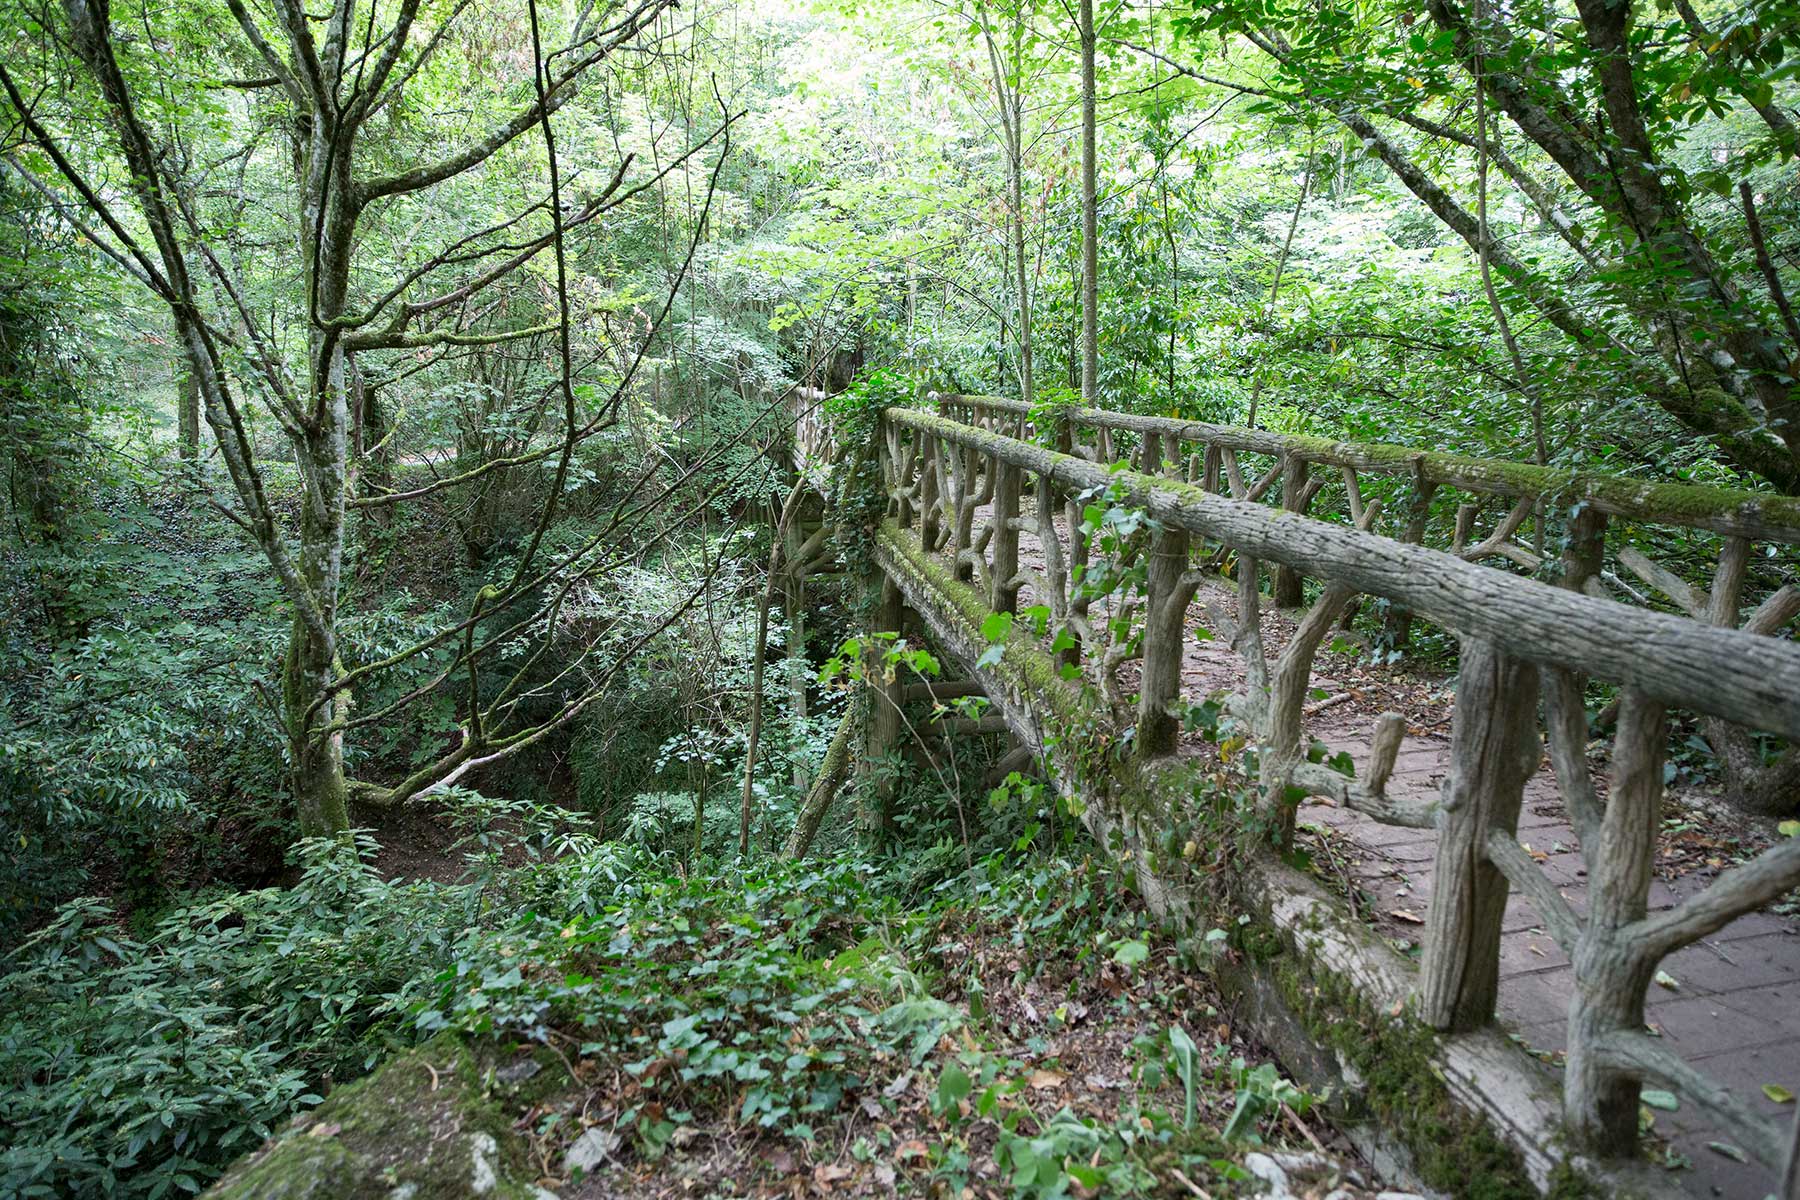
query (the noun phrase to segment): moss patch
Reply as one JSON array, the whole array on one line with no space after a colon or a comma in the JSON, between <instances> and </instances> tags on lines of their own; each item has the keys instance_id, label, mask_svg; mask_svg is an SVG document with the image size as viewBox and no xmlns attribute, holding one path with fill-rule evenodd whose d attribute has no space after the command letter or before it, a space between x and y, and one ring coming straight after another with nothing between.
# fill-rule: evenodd
<instances>
[{"instance_id":1,"label":"moss patch","mask_svg":"<svg viewBox=\"0 0 1800 1200\"><path fill-rule=\"evenodd\" d=\"M238 1164L206 1194L216 1200L409 1200L459 1200L466 1197L518 1198L534 1195L535 1189L522 1179L523 1157L505 1118L483 1092L483 1071L468 1047L454 1037L443 1036L393 1059L365 1079L334 1092L321 1107L297 1119L261 1149Z\"/></svg>"},{"instance_id":2,"label":"moss patch","mask_svg":"<svg viewBox=\"0 0 1800 1200\"><path fill-rule=\"evenodd\" d=\"M1541 1193L1529 1178L1520 1156L1483 1121L1455 1101L1435 1070L1438 1036L1405 1015L1393 1016L1374 1011L1353 989L1329 972L1314 970L1291 951L1268 965L1278 994L1317 1044L1328 1048L1362 1077L1358 1101L1365 1114L1405 1144L1414 1156L1414 1168L1425 1185L1468 1200L1534 1200L1542 1194L1565 1200L1601 1195L1566 1163L1559 1167L1549 1192ZM1265 928L1262 945L1280 936Z\"/></svg>"}]
</instances>

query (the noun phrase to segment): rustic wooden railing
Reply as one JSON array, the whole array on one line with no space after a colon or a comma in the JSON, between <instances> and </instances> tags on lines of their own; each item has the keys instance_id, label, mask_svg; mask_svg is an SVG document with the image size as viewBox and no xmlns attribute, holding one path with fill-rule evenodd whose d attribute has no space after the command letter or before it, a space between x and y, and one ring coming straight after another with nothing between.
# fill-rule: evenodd
<instances>
[{"instance_id":1,"label":"rustic wooden railing","mask_svg":"<svg viewBox=\"0 0 1800 1200\"><path fill-rule=\"evenodd\" d=\"M1800 587L1791 581L1800 564L1800 499L1563 470L1379 444L1344 442L1190 421L1080 409L1030 413L1022 403L995 398L931 393L929 399L943 412L984 428L1015 433L1096 463L1131 462L1141 470L1171 475L1241 499L1363 528L1376 528L1385 517L1374 501L1398 516L1391 536L1411 544L1434 544L1459 558L1527 571L1589 594L1645 606L1661 603L1700 621L1766 635L1778 633L1800 614ZM1702 730L1720 758L1728 789L1763 807L1778 807L1800 792L1800 745L1768 764L1747 729L1708 719ZM1677 529L1718 535L1704 583L1652 557L1655 544ZM1301 603L1300 573L1277 565L1270 597L1279 608ZM1386 634L1396 644L1407 640L1414 612L1396 605L1385 615ZM1565 675L1554 681L1558 716L1573 717L1580 692ZM1745 604L1755 573L1765 580L1753 604ZM1757 549L1780 552L1780 561L1757 563ZM1615 704L1602 712L1602 724L1612 724L1619 711Z\"/></svg>"},{"instance_id":2,"label":"rustic wooden railing","mask_svg":"<svg viewBox=\"0 0 1800 1200\"><path fill-rule=\"evenodd\" d=\"M1800 744L1800 646L1775 636L1800 610L1800 589L1774 585L1739 629L1747 566L1757 543L1800 543L1800 503L1782 498L1664 486L1180 421L1083 410L1043 417L1007 401L937 396L941 414L903 407L884 410L879 447L892 522L941 555L1000 612L1019 612L1022 593L1047 609L1055 647L1122 708L1121 666L1139 663L1133 723L1136 753L1153 760L1180 747L1182 644L1197 591L1222 566L1236 578L1237 612L1202 601L1207 625L1243 657L1247 686L1227 704L1257 748L1261 807L1279 837L1292 837L1298 794L1319 795L1388 823L1438 830L1434 884L1418 986L1418 1014L1435 1028L1455 1033L1485 1024L1495 1016L1503 909L1516 887L1571 959L1577 983L1569 1008L1563 1118L1576 1145L1609 1156L1636 1149L1641 1086L1673 1089L1784 1178L1783 1197L1800 1200L1800 1143L1645 1033L1645 995L1663 958L1800 886L1800 838L1784 841L1668 911L1650 913L1648 899L1660 814L1668 710L1689 710L1730 731L1764 731ZM1450 778L1436 803L1390 799L1386 790L1406 728L1397 713L1377 718L1368 759L1354 777L1308 759L1304 709L1317 648L1361 596L1374 596L1460 636ZM1712 531L1724 537L1710 590L1693 587L1626 546L1611 557L1683 606L1689 617L1628 605L1608 596L1606 584L1644 601L1623 579L1601 580L1608 517ZM1585 914L1570 906L1515 838L1524 788L1546 745L1589 875ZM1583 689L1588 678L1621 688L1605 800L1589 770ZM1260 635L1262 563L1274 570L1276 600L1304 598L1303 577L1322 586L1272 662ZM1078 528L1093 498L1150 518L1114 547L1105 573ZM1363 485L1370 475L1402 478L1412 491L1398 538L1375 533L1384 501ZM1425 546L1431 492L1448 487L1466 491L1447 549ZM1549 504L1574 512L1556 555L1515 538ZM1342 523L1319 519L1323 468L1336 468ZM1485 496L1513 501L1489 534L1473 537ZM1099 599L1082 578L1116 577L1131 571L1132 586ZM1021 534L1035 537L1037 563L1021 559ZM1276 507L1258 503L1280 482Z\"/></svg>"}]
</instances>

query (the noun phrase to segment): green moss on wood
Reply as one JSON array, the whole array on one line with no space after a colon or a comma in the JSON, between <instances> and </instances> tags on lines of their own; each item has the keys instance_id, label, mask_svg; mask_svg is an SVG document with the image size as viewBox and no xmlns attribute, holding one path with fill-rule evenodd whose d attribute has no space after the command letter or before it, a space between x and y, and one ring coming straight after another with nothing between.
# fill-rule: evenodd
<instances>
[{"instance_id":1,"label":"green moss on wood","mask_svg":"<svg viewBox=\"0 0 1800 1200\"><path fill-rule=\"evenodd\" d=\"M1283 1001L1316 1043L1331 1050L1361 1077L1357 1101L1371 1118L1413 1152L1413 1167L1424 1184L1467 1200L1534 1200L1542 1194L1565 1200L1599 1197L1602 1193L1565 1163L1558 1167L1549 1192L1539 1193L1518 1154L1480 1118L1457 1103L1434 1066L1441 1046L1437 1035L1408 1015L1377 1012L1339 976L1321 970L1292 949L1271 964L1270 974ZM1255 940L1265 945L1279 934L1265 926Z\"/></svg>"},{"instance_id":2,"label":"green moss on wood","mask_svg":"<svg viewBox=\"0 0 1800 1200\"><path fill-rule=\"evenodd\" d=\"M1512 496L1539 496L1568 505L1583 501L1615 515L1642 522L1673 524L1730 533L1763 536L1786 542L1800 542L1800 498L1704 485L1650 482L1624 476L1557 469L1497 459L1478 458L1390 444L1342 441L1300 434L1276 434L1162 418L1137 418L1083 409L1075 417L1083 425L1114 418L1151 426L1189 441L1206 441L1200 434L1210 430L1214 436L1237 434L1291 450L1306 460L1331 465L1351 465L1366 471L1420 476L1428 481ZM1158 486L1178 489L1180 481L1157 478ZM962 402L993 403L988 397L959 397Z\"/></svg>"}]
</instances>

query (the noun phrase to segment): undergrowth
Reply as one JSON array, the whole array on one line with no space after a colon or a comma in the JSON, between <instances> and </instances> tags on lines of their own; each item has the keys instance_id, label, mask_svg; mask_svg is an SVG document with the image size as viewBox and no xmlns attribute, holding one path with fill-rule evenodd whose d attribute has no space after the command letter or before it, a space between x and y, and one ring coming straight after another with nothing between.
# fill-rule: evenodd
<instances>
[{"instance_id":1,"label":"undergrowth","mask_svg":"<svg viewBox=\"0 0 1800 1200\"><path fill-rule=\"evenodd\" d=\"M924 1185L1002 1174L1021 1195L1064 1195L1070 1187L1150 1191L1167 1166L1212 1177L1236 1172L1220 1134L1252 1139L1280 1103L1303 1103L1290 1084L1181 1022L1189 969L1106 868L1034 853L1028 840L924 883L906 857L742 862L691 878L637 845L565 842L557 859L502 868L485 838L470 841L471 883L389 884L351 847L312 843L294 887L228 895L176 909L136 940L99 901L71 903L12 956L0 981L1 1192L13 1196L194 1193L286 1119L399 1046L451 1029L479 1044L546 1046L583 1078L610 1080L630 1163L653 1164L705 1127L808 1157L828 1127L878 1111L929 1136L862 1144L867 1167L898 1143L920 1141L908 1169ZM1133 1100L1109 1115L1081 1112L1036 1090L1064 1032L1128 1016ZM537 1112L536 1137L571 1133L567 1111ZM1007 1006L1043 996L1035 1024Z\"/></svg>"}]
</instances>

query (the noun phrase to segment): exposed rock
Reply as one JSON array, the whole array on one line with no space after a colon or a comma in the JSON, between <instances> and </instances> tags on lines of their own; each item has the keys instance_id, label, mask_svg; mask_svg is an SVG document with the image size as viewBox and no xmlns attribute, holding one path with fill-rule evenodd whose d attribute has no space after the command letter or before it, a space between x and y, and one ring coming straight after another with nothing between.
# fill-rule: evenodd
<instances>
[{"instance_id":1,"label":"exposed rock","mask_svg":"<svg viewBox=\"0 0 1800 1200\"><path fill-rule=\"evenodd\" d=\"M510 1086L518 1085L538 1074L542 1068L540 1063L532 1058L525 1058L496 1069L495 1076L497 1082Z\"/></svg>"},{"instance_id":2,"label":"exposed rock","mask_svg":"<svg viewBox=\"0 0 1800 1200\"><path fill-rule=\"evenodd\" d=\"M616 1155L621 1143L620 1135L605 1129L596 1127L586 1130L569 1148L565 1157L565 1168L571 1173L576 1170L589 1174Z\"/></svg>"},{"instance_id":3,"label":"exposed rock","mask_svg":"<svg viewBox=\"0 0 1800 1200\"><path fill-rule=\"evenodd\" d=\"M319 1108L298 1118L260 1149L240 1162L206 1194L214 1200L538 1200L543 1194L524 1179L523 1156L508 1122L482 1092L482 1072L466 1045L450 1037L442 1037L390 1060L368 1078L336 1090Z\"/></svg>"},{"instance_id":4,"label":"exposed rock","mask_svg":"<svg viewBox=\"0 0 1800 1200\"><path fill-rule=\"evenodd\" d=\"M1326 1194L1325 1200L1354 1200L1368 1196L1362 1176L1352 1167L1328 1155L1310 1152L1250 1152L1243 1157L1242 1165L1263 1187L1267 1200L1298 1200L1302 1196L1316 1196L1321 1183L1334 1189ZM1423 1200L1413 1193L1381 1192L1376 1200Z\"/></svg>"}]
</instances>

